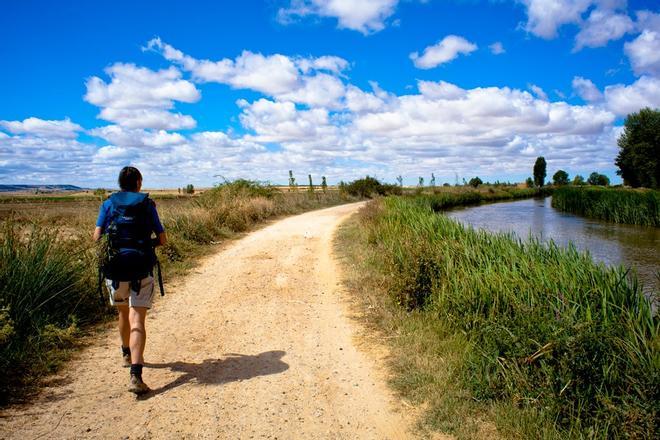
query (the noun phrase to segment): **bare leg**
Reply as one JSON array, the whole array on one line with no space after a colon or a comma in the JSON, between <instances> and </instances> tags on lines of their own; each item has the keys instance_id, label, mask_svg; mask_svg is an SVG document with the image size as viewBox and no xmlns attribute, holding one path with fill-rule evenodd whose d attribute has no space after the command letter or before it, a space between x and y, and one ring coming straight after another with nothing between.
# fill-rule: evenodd
<instances>
[{"instance_id":1,"label":"bare leg","mask_svg":"<svg viewBox=\"0 0 660 440\"><path fill-rule=\"evenodd\" d=\"M148 309L145 307L130 307L129 312L130 334L131 364L143 364L144 360L143 355L146 342L146 335L145 322L146 314Z\"/></svg>"},{"instance_id":2,"label":"bare leg","mask_svg":"<svg viewBox=\"0 0 660 440\"><path fill-rule=\"evenodd\" d=\"M117 305L118 313L118 325L121 341L122 346L128 348L130 343L129 307L126 305Z\"/></svg>"}]
</instances>

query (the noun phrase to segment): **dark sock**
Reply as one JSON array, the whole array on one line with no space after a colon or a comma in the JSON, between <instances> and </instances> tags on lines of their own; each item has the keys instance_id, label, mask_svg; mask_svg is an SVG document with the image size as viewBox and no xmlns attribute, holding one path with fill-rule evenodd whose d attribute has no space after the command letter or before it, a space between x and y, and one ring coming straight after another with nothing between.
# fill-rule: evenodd
<instances>
[{"instance_id":1,"label":"dark sock","mask_svg":"<svg viewBox=\"0 0 660 440\"><path fill-rule=\"evenodd\" d=\"M125 347L123 346L121 347L122 353L125 357L126 355L130 356L131 352L129 347Z\"/></svg>"},{"instance_id":2,"label":"dark sock","mask_svg":"<svg viewBox=\"0 0 660 440\"><path fill-rule=\"evenodd\" d=\"M131 364L130 369L130 374L131 376L135 375L137 377L141 379L142 377L142 373L143 365L141 364Z\"/></svg>"}]
</instances>

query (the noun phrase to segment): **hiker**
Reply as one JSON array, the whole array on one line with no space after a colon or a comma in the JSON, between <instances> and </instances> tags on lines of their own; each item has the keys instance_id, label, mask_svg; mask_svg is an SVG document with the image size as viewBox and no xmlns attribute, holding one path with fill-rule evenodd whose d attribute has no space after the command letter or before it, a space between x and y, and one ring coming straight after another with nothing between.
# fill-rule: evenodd
<instances>
[{"instance_id":1,"label":"hiker","mask_svg":"<svg viewBox=\"0 0 660 440\"><path fill-rule=\"evenodd\" d=\"M110 304L118 309L118 323L124 367L130 367L130 378L129 391L138 395L148 392L149 388L142 379L143 357L146 340L145 320L147 311L152 305L154 286L153 268L157 261L154 250L155 246L164 245L167 239L164 229L159 219L155 204L145 193L140 193L143 179L139 169L127 166L120 171L118 181L121 191L112 194L101 206L93 236L94 241L98 241L104 234L108 234L108 252L99 275L99 292L104 277L109 293ZM159 267L159 280L162 295L162 281ZM152 233L157 237L152 239Z\"/></svg>"}]
</instances>

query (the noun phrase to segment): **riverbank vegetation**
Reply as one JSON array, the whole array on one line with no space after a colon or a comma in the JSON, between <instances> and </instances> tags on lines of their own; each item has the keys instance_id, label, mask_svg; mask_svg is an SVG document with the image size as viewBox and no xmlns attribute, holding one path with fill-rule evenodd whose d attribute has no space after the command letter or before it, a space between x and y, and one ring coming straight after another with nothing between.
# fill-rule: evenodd
<instances>
[{"instance_id":1,"label":"riverbank vegetation","mask_svg":"<svg viewBox=\"0 0 660 440\"><path fill-rule=\"evenodd\" d=\"M428 196L418 197L390 197L372 202L340 232L338 248L348 258L348 288L353 291L365 318L378 329L378 341L389 341L394 376L391 382L404 398L425 409L421 424L422 430L440 430L462 438L657 438L660 381L658 347L659 322L636 280L622 268L606 268L571 247L565 249L533 240L524 242L509 234L492 234L467 228L438 212L460 202Z\"/></svg>"},{"instance_id":2,"label":"riverbank vegetation","mask_svg":"<svg viewBox=\"0 0 660 440\"><path fill-rule=\"evenodd\" d=\"M660 190L639 190L620 188L582 187L560 187L553 192L552 206L557 209L583 216L619 223L633 224L660 227Z\"/></svg>"},{"instance_id":3,"label":"riverbank vegetation","mask_svg":"<svg viewBox=\"0 0 660 440\"><path fill-rule=\"evenodd\" d=\"M92 325L111 316L113 312L106 306L101 306L96 289L97 249L90 238L100 203L92 201L49 203L25 211L15 207L12 212L4 212L0 225L0 354L0 405L20 399L36 381L55 370L80 343L81 338ZM158 209L169 237L168 245L158 251L163 264L166 281L194 267L197 257L213 250L213 246L268 219L354 200L351 196L336 191L288 193L270 186L244 180L240 180L221 185L198 196L157 200Z\"/></svg>"}]
</instances>

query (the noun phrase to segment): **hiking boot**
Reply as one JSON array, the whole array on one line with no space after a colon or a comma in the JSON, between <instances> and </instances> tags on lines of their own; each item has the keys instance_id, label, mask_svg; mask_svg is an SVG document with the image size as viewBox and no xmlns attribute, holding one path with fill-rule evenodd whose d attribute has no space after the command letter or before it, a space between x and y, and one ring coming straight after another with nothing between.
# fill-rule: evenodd
<instances>
[{"instance_id":1,"label":"hiking boot","mask_svg":"<svg viewBox=\"0 0 660 440\"><path fill-rule=\"evenodd\" d=\"M130 380L129 391L137 395L141 395L146 393L150 391L150 389L143 381L140 377L135 375L131 375Z\"/></svg>"},{"instance_id":2,"label":"hiking boot","mask_svg":"<svg viewBox=\"0 0 660 440\"><path fill-rule=\"evenodd\" d=\"M131 366L131 357L130 353L128 354L123 354L122 357L123 362L122 365L125 368L127 368Z\"/></svg>"}]
</instances>

